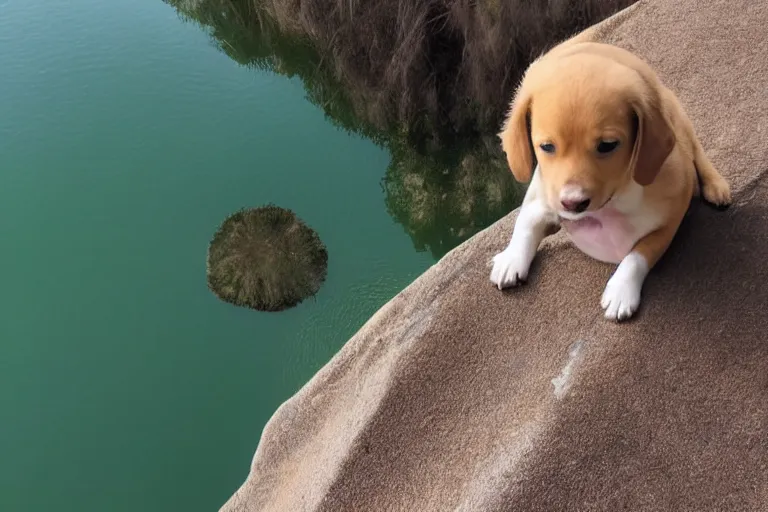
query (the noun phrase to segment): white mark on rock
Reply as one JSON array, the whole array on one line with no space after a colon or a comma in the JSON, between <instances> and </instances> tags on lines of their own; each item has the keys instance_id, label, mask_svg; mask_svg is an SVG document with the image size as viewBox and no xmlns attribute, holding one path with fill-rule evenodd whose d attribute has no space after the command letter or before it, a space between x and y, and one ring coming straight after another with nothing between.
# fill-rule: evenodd
<instances>
[{"instance_id":1,"label":"white mark on rock","mask_svg":"<svg viewBox=\"0 0 768 512\"><path fill-rule=\"evenodd\" d=\"M561 400L567 393L571 386L571 378L574 368L580 357L583 345L584 344L583 340L578 340L570 346L568 354L569 356L568 361L561 371L559 375L551 380L554 387L554 394L556 399Z\"/></svg>"}]
</instances>

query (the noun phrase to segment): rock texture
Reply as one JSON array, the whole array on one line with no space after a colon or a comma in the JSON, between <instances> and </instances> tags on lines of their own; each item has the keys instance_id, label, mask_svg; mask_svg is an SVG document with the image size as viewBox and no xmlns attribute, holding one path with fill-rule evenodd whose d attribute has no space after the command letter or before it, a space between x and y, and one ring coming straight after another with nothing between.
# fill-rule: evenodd
<instances>
[{"instance_id":1,"label":"rock texture","mask_svg":"<svg viewBox=\"0 0 768 512\"><path fill-rule=\"evenodd\" d=\"M768 510L768 216L768 3L751 0L643 0L580 36L616 43L645 57L682 100L711 158L732 185L736 203L724 213L695 202L673 245L646 282L638 318L624 325L604 321L598 299L613 267L587 258L558 233L545 241L526 287L501 293L490 284L488 260L507 243L515 212L451 252L379 311L306 386L278 409L264 431L247 480L222 508L225 512L318 511L567 511L592 510L673 511Z\"/></svg>"}]
</instances>

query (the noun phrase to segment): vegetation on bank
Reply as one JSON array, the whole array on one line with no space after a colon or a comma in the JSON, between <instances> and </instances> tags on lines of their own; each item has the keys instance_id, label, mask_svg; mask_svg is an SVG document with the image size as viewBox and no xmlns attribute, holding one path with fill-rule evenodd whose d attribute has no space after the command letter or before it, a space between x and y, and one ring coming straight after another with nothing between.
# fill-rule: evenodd
<instances>
[{"instance_id":1,"label":"vegetation on bank","mask_svg":"<svg viewBox=\"0 0 768 512\"><path fill-rule=\"evenodd\" d=\"M393 157L383 181L386 205L391 215L402 224L419 250L428 250L437 258L518 205L522 192L507 169L496 135L514 87L528 63L550 46L634 2L630 0L488 0L481 2L438 0L357 1L337 0L167 0L182 16L207 28L215 44L238 63L302 80L309 100L320 107L334 125L364 136L389 149Z\"/></svg>"}]
</instances>

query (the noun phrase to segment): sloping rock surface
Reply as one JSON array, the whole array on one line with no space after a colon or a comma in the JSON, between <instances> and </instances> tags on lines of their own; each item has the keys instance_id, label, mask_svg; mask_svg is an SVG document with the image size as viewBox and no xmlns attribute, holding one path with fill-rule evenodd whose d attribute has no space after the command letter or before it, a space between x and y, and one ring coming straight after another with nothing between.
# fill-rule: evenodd
<instances>
[{"instance_id":1,"label":"sloping rock surface","mask_svg":"<svg viewBox=\"0 0 768 512\"><path fill-rule=\"evenodd\" d=\"M643 0L581 35L614 43L641 54L655 67L662 80L679 94L711 159L732 184L736 203L724 213L695 202L673 245L645 283L642 307L635 321L616 325L603 319L599 299L613 268L582 255L559 232L545 241L526 287L502 293L490 284L488 261L508 243L515 212L454 250L381 309L304 388L279 408L264 430L248 479L222 508L225 512L318 511L401 511L672 510L677 511L768 510L768 181L768 2L749 0Z\"/></svg>"}]
</instances>

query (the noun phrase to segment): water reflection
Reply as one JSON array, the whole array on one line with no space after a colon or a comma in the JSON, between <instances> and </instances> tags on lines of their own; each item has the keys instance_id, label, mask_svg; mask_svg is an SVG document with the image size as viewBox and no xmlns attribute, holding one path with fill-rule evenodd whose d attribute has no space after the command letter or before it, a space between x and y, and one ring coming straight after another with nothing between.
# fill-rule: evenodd
<instances>
[{"instance_id":1,"label":"water reflection","mask_svg":"<svg viewBox=\"0 0 768 512\"><path fill-rule=\"evenodd\" d=\"M386 207L395 220L403 226L417 249L429 251L437 258L513 209L522 198L522 190L509 173L495 135L512 89L529 60L547 46L629 4L634 0L529 2L489 2L484 4L425 2L403 2L393 5L383 2L350 3L339 1L314 5L312 1L282 0L163 0L175 7L182 18L198 23L209 32L215 45L240 64L302 80L309 100L322 108L330 122L346 130L362 135L389 149L392 158L383 181Z\"/></svg>"}]
</instances>

